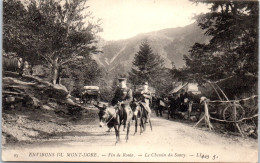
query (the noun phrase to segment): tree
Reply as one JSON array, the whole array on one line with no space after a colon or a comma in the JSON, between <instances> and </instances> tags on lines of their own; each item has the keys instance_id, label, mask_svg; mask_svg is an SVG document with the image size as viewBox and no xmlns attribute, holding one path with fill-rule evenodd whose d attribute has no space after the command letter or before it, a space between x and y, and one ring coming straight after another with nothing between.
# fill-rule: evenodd
<instances>
[{"instance_id":1,"label":"tree","mask_svg":"<svg viewBox=\"0 0 260 163\"><path fill-rule=\"evenodd\" d=\"M206 80L215 81L227 78L231 76L239 76L241 77L249 75L257 78L258 72L258 6L258 1L230 1L195 1L198 3L206 3L210 5L211 12L201 14L196 17L198 24L205 32L204 34L210 37L209 43L201 44L195 43L190 50L190 54L184 57L189 73L192 74L194 79L199 82L205 82Z\"/></svg>"},{"instance_id":2,"label":"tree","mask_svg":"<svg viewBox=\"0 0 260 163\"><path fill-rule=\"evenodd\" d=\"M17 52L22 56L28 56L27 61L31 60L32 54L37 54L42 62L46 63L51 68L53 76L52 79L53 84L58 84L58 79L60 71L64 65L74 62L79 62L85 59L88 59L89 55L99 52L98 48L96 45L95 35L100 29L98 24L91 23L91 15L90 11L87 15L83 15L87 8L85 0L50 0L40 1L30 0L26 7L18 0L11 0L11 2L7 1L4 3L5 7L4 13L5 21L4 31L5 35L4 44L5 49ZM8 21L9 17L13 18L13 21ZM12 10L8 9L11 5L14 9ZM13 15L9 15L10 11ZM32 53L29 55L25 54Z\"/></svg>"},{"instance_id":3,"label":"tree","mask_svg":"<svg viewBox=\"0 0 260 163\"><path fill-rule=\"evenodd\" d=\"M69 89L72 93L72 95L79 96L80 93L83 87L83 86L90 85L94 85L98 86L99 84L100 78L101 80L102 74L101 69L100 69L95 61L90 58L86 59L88 60L83 60L79 62L75 63L76 62L72 62L69 64L64 66L64 67L60 75L69 78L69 81L72 81L68 83L67 87L73 87Z\"/></svg>"},{"instance_id":4,"label":"tree","mask_svg":"<svg viewBox=\"0 0 260 163\"><path fill-rule=\"evenodd\" d=\"M157 82L157 78L159 80L161 76L161 72L163 72L164 66L164 62L159 55L154 54L150 46L146 40L145 42L144 42L140 45L140 49L134 57L133 66L130 73L129 71L129 79L131 83L135 86L138 85L143 84L143 82L147 81L149 82L151 86L157 87L161 84Z\"/></svg>"},{"instance_id":5,"label":"tree","mask_svg":"<svg viewBox=\"0 0 260 163\"><path fill-rule=\"evenodd\" d=\"M28 12L22 2L18 0L4 0L3 3L3 47L4 51L8 54L16 54L11 57L15 57L22 58L22 60L17 60L19 61L21 65L19 69L19 74L21 75L23 74L24 64L25 61L29 62L32 65L38 63L41 59L37 54L36 56L36 52L34 48L33 49L30 42L28 42L28 41L33 34L31 29L27 28L27 27L30 20L31 20L28 14Z\"/></svg>"},{"instance_id":6,"label":"tree","mask_svg":"<svg viewBox=\"0 0 260 163\"><path fill-rule=\"evenodd\" d=\"M52 71L52 80L53 84L59 84L59 79L58 81L60 71L66 64L79 62L85 59L88 59L89 55L99 52L99 50L96 44L95 34L101 30L98 23L91 23L92 16L90 12L84 15L83 12L85 12L88 7L85 0L47 0L41 1L29 0L26 5L19 0L4 0L4 15L3 38L4 51L9 52L14 52L25 61L29 61L31 65L37 62L48 64Z\"/></svg>"},{"instance_id":7,"label":"tree","mask_svg":"<svg viewBox=\"0 0 260 163\"><path fill-rule=\"evenodd\" d=\"M90 21L91 14L83 15L83 11L85 12L88 7L85 0L67 0L65 1L61 0L59 1L48 0L44 1L40 1L37 7L39 8L40 16L39 31L37 37L41 40L37 42L42 46L39 53L51 67L53 71L53 84L56 84L59 74L59 68L67 64L72 63L76 63L88 58L90 54L99 53L98 48L96 45L95 35L99 30L99 25L92 24ZM88 17L90 23L85 24Z\"/></svg>"}]
</instances>

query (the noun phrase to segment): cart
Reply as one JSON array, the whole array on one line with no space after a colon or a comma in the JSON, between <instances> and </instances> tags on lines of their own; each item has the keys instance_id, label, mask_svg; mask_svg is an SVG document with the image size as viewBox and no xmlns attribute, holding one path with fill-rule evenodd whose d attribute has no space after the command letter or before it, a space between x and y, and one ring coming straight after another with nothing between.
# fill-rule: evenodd
<instances>
[{"instance_id":1,"label":"cart","mask_svg":"<svg viewBox=\"0 0 260 163\"><path fill-rule=\"evenodd\" d=\"M238 101L234 100L229 100L229 99L220 87L215 83L209 83L212 87L216 93L219 99L214 102L211 102L209 105L209 110L210 114L214 116L214 114L217 118L228 121L238 121L242 120L245 116L245 111L241 104Z\"/></svg>"},{"instance_id":2,"label":"cart","mask_svg":"<svg viewBox=\"0 0 260 163\"><path fill-rule=\"evenodd\" d=\"M84 86L81 93L81 100L83 103L84 104L92 104L94 102L99 102L100 100L100 90L98 86Z\"/></svg>"}]
</instances>

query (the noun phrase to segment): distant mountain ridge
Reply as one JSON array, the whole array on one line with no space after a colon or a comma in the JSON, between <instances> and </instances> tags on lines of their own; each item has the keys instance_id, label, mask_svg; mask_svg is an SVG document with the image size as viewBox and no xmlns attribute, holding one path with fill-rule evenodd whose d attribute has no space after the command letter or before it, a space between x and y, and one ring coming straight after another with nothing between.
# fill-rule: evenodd
<instances>
[{"instance_id":1,"label":"distant mountain ridge","mask_svg":"<svg viewBox=\"0 0 260 163\"><path fill-rule=\"evenodd\" d=\"M185 64L183 59L183 55L187 55L190 48L195 42L202 43L209 41L209 37L203 35L203 30L198 27L196 23L194 23L184 27L170 28L160 30L142 34L136 36L128 39L115 41L109 41L104 44L103 49L103 54L95 55L94 58L100 66L104 67L109 73L114 73L114 74L127 72L131 69L133 60L135 55L139 50L139 46L142 42L146 40L150 45L154 53L158 54L164 59L166 67L170 68L173 65L170 63L174 62L177 68L183 67Z\"/></svg>"}]
</instances>

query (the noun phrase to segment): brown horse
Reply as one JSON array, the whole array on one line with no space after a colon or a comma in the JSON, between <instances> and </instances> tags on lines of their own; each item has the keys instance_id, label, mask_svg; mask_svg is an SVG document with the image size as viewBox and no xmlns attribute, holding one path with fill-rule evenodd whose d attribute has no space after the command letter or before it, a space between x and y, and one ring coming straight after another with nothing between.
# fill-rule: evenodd
<instances>
[{"instance_id":1,"label":"brown horse","mask_svg":"<svg viewBox=\"0 0 260 163\"><path fill-rule=\"evenodd\" d=\"M131 106L132 106L132 109L134 113L133 118L135 122L135 131L134 135L137 133L138 123L140 127L140 134L146 130L146 122L148 113L146 109L145 109L143 104L140 102L133 102ZM150 119L148 120L150 125L151 130L152 132L152 125Z\"/></svg>"},{"instance_id":2,"label":"brown horse","mask_svg":"<svg viewBox=\"0 0 260 163\"><path fill-rule=\"evenodd\" d=\"M102 107L97 106L99 105L93 105L96 106L99 110L99 115L100 125L98 126L103 127L105 123L110 128L114 127L116 136L116 144L120 142L120 127L123 123L125 129L125 125L127 125L127 127L126 142L128 141L129 137L128 138L130 127L130 123L133 116L133 113L131 109L127 109L122 108L120 103L115 107L106 107L105 105Z\"/></svg>"}]
</instances>

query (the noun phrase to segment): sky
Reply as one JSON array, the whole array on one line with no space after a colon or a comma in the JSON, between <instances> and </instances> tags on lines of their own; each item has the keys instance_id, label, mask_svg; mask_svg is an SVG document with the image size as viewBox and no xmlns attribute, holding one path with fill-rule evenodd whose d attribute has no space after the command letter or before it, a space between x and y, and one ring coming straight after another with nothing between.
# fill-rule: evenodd
<instances>
[{"instance_id":1,"label":"sky","mask_svg":"<svg viewBox=\"0 0 260 163\"><path fill-rule=\"evenodd\" d=\"M193 16L196 14L204 13L208 11L208 6L201 4L196 5L188 0L89 0L88 5L90 6L89 10L93 12L93 16L97 19L100 18L102 23L103 32L99 33L100 36L107 41L112 40L117 40L129 38L141 33L145 33L159 30L167 28L172 28L185 26L194 22Z\"/></svg>"}]
</instances>

